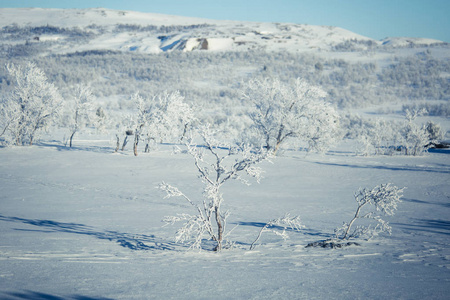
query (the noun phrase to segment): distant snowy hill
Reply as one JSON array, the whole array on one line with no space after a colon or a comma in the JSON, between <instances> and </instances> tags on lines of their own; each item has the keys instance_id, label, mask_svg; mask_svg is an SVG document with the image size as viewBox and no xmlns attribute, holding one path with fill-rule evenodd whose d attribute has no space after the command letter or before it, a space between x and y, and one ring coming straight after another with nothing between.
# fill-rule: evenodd
<instances>
[{"instance_id":1,"label":"distant snowy hill","mask_svg":"<svg viewBox=\"0 0 450 300\"><path fill-rule=\"evenodd\" d=\"M244 51L255 50L301 52L333 51L340 50L365 50L383 46L394 47L441 43L440 41L425 39L389 39L377 41L337 27L276 23L266 23L231 21L223 21L127 11L120 11L101 8L85 9L52 9L30 8L1 8L0 15L1 38L4 44L14 45L18 43L33 42L48 43L50 47L43 47L43 53L49 52L59 54L96 50L133 51L145 53L157 53L176 50L185 51L205 50L216 51Z\"/></svg>"}]
</instances>

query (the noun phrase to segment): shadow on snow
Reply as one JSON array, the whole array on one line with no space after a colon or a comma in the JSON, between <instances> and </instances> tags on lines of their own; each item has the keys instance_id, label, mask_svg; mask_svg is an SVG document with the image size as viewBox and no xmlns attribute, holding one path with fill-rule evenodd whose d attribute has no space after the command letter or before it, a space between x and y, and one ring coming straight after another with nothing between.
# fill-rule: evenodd
<instances>
[{"instance_id":1,"label":"shadow on snow","mask_svg":"<svg viewBox=\"0 0 450 300\"><path fill-rule=\"evenodd\" d=\"M118 242L117 243L121 246L133 250L175 250L175 244L173 243L164 241L152 235L141 235L122 233L115 231L97 231L93 228L82 224L57 222L49 220L27 219L15 217L9 217L0 215L0 221L17 222L37 226L45 229L42 230L18 229L15 230L24 231L37 231L49 233L54 232L61 232L78 234L92 236L100 239Z\"/></svg>"},{"instance_id":2,"label":"shadow on snow","mask_svg":"<svg viewBox=\"0 0 450 300\"><path fill-rule=\"evenodd\" d=\"M404 171L411 172L409 171L422 172L439 173L446 174L450 174L450 166L446 165L440 165L440 167L434 166L436 167L428 166L430 167L414 166L390 166L368 165L345 164L325 162L315 162L316 164L329 166L346 167L352 168L369 169L374 169L394 171Z\"/></svg>"},{"instance_id":3,"label":"shadow on snow","mask_svg":"<svg viewBox=\"0 0 450 300\"><path fill-rule=\"evenodd\" d=\"M411 231L418 231L438 234L449 235L450 235L450 221L442 220L420 219L418 219L416 224L394 223L391 224L396 225L397 225L404 228L405 229Z\"/></svg>"},{"instance_id":4,"label":"shadow on snow","mask_svg":"<svg viewBox=\"0 0 450 300\"><path fill-rule=\"evenodd\" d=\"M114 149L110 146L88 145L76 145L76 144L71 147L64 145L57 141L51 141L49 142L37 142L35 145L39 147L49 148L53 148L59 151L86 151L90 152L109 153L113 153Z\"/></svg>"},{"instance_id":5,"label":"shadow on snow","mask_svg":"<svg viewBox=\"0 0 450 300\"><path fill-rule=\"evenodd\" d=\"M402 201L408 202L421 204L436 205L445 207L450 208L450 203L443 203L431 202L422 200L406 198L402 198Z\"/></svg>"},{"instance_id":6,"label":"shadow on snow","mask_svg":"<svg viewBox=\"0 0 450 300\"><path fill-rule=\"evenodd\" d=\"M325 233L318 232L311 229L303 228L298 231L294 229L290 228L285 228L281 226L276 225L272 225L268 228L279 230L280 232L284 230L288 232L297 232L305 235L314 236L318 236L326 238L330 238L332 235ZM259 228L263 228L268 223L260 222L238 222L234 224L236 224L240 226L250 226Z\"/></svg>"},{"instance_id":7,"label":"shadow on snow","mask_svg":"<svg viewBox=\"0 0 450 300\"><path fill-rule=\"evenodd\" d=\"M96 297L92 297L77 295L75 295L67 297L62 297L48 294L39 292L29 291L25 291L21 292L7 292L0 294L1 299L6 299L4 300L11 299L20 299L27 300L25 299L34 300L110 300L111 298Z\"/></svg>"}]
</instances>

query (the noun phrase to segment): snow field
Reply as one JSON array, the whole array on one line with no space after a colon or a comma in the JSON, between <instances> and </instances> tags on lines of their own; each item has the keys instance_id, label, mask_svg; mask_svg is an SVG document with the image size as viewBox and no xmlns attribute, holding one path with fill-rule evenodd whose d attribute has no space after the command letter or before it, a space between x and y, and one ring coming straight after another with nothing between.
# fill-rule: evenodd
<instances>
[{"instance_id":1,"label":"snow field","mask_svg":"<svg viewBox=\"0 0 450 300\"><path fill-rule=\"evenodd\" d=\"M162 218L167 215L192 212L192 207L177 198L163 199L164 194L155 188L162 181L175 185L191 197L201 196L201 186L191 157L186 154L173 154L171 146L162 146L159 150L135 157L129 152L113 154L105 143L92 150L92 143L86 144L77 141L75 149L68 149L55 143L47 143L40 146L3 148L1 152L0 182L1 202L0 289L4 298L19 293L31 297L40 293L65 298L86 296L119 299L207 299L213 296L220 299L286 299L349 298L394 299L429 298L442 299L449 290L448 203L448 175L450 171L448 152L432 153L423 157L356 157L341 148L322 156L287 150L271 164L266 161L262 165L265 173L260 185L255 183L247 187L235 181L224 187L224 207L231 212L227 229L239 224L228 238L236 243L234 248L218 254L208 251L187 251L186 247L172 242L177 226L162 226ZM359 247L332 250L303 247L308 243L331 237L334 228L351 218L354 210L353 192L360 187L372 187L385 181L407 188L397 214L389 218L394 235L365 242ZM263 234L255 250L248 251L249 245L265 223L287 212L301 216L306 228L299 232L288 231L290 239L285 241L268 231Z\"/></svg>"}]
</instances>

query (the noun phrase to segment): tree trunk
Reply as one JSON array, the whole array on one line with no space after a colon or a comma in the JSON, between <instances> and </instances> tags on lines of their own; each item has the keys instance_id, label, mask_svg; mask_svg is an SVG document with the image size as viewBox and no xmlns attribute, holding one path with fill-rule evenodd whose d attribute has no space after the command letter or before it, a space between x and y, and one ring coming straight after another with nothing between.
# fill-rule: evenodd
<instances>
[{"instance_id":1,"label":"tree trunk","mask_svg":"<svg viewBox=\"0 0 450 300\"><path fill-rule=\"evenodd\" d=\"M187 132L189 123L186 123L184 126L183 134L182 135L180 139L180 143L181 142L185 139Z\"/></svg>"},{"instance_id":2,"label":"tree trunk","mask_svg":"<svg viewBox=\"0 0 450 300\"><path fill-rule=\"evenodd\" d=\"M136 132L134 142L133 149L135 157L136 156L138 155L137 149L139 141L139 136L138 132Z\"/></svg>"},{"instance_id":3,"label":"tree trunk","mask_svg":"<svg viewBox=\"0 0 450 300\"><path fill-rule=\"evenodd\" d=\"M355 221L355 220L359 218L359 214L362 208L367 202L363 202L365 203L359 205L356 211L355 215L351 221L349 223L344 235L342 239L344 240L347 239L349 233L352 226Z\"/></svg>"},{"instance_id":4,"label":"tree trunk","mask_svg":"<svg viewBox=\"0 0 450 300\"><path fill-rule=\"evenodd\" d=\"M126 145L128 141L128 135L126 135L122 146L121 151L124 151Z\"/></svg>"},{"instance_id":5,"label":"tree trunk","mask_svg":"<svg viewBox=\"0 0 450 300\"><path fill-rule=\"evenodd\" d=\"M69 141L69 147L71 148L72 147L72 143L74 135L75 135L75 130L71 135Z\"/></svg>"},{"instance_id":6,"label":"tree trunk","mask_svg":"<svg viewBox=\"0 0 450 300\"><path fill-rule=\"evenodd\" d=\"M222 249L223 230L223 226L222 219L221 219L219 207L216 207L215 210L215 216L218 229L217 244L216 248L214 249L216 252L220 252Z\"/></svg>"},{"instance_id":7,"label":"tree trunk","mask_svg":"<svg viewBox=\"0 0 450 300\"><path fill-rule=\"evenodd\" d=\"M277 143L273 152L273 155L276 155L278 151L281 144L281 141L277 141Z\"/></svg>"}]
</instances>

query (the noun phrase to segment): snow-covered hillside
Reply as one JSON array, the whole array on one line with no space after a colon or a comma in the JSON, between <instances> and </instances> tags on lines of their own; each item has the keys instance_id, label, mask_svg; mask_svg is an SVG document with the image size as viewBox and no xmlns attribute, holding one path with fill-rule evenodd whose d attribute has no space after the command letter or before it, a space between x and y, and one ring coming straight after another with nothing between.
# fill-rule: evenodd
<instances>
[{"instance_id":1,"label":"snow-covered hillside","mask_svg":"<svg viewBox=\"0 0 450 300\"><path fill-rule=\"evenodd\" d=\"M19 39L13 37L15 33L3 34L3 38L12 43L17 43L22 39L42 42L51 41L55 44L51 48L51 53L69 53L77 51L102 50L136 51L146 53L156 53L175 50L189 51L196 50L227 51L243 51L256 50L302 52L309 51L330 51L335 47L346 43L359 49L367 49L382 45L383 43L337 27L275 23L264 23L229 21L221 21L126 11L118 11L106 9L42 9L36 8L20 9L2 8L0 12L0 27L15 25L23 27L58 27L32 31L27 35L21 35ZM81 43L70 31L76 29L90 36ZM442 43L438 41L422 39L409 40L408 43L427 44ZM384 41L384 45L403 46L403 42ZM65 28L66 32L58 31L57 28Z\"/></svg>"}]
</instances>

